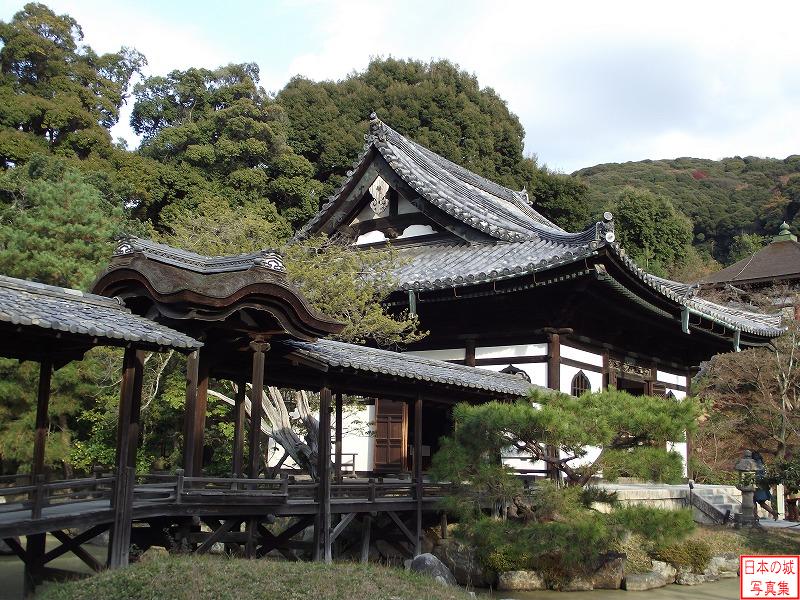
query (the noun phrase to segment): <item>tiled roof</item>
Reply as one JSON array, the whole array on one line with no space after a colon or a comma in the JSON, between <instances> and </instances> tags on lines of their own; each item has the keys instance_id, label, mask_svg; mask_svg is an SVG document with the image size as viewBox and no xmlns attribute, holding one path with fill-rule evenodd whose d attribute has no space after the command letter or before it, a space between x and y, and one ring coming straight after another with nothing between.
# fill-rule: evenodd
<instances>
[{"instance_id":1,"label":"tiled roof","mask_svg":"<svg viewBox=\"0 0 800 600\"><path fill-rule=\"evenodd\" d=\"M200 342L184 334L145 318L133 314L115 299L82 292L4 276L0 276L0 322L27 327L32 327L94 337L104 340L111 345L119 345L123 342L141 343L149 346L170 347L180 349L193 349L202 346Z\"/></svg>"},{"instance_id":2,"label":"tiled roof","mask_svg":"<svg viewBox=\"0 0 800 600\"><path fill-rule=\"evenodd\" d=\"M782 332L780 315L770 315L752 312L717 304L697 296L697 287L654 276L637 266L617 244L595 241L579 244L568 244L537 240L531 241L477 245L461 244L422 245L395 249L402 265L393 273L399 289L421 291L462 287L513 278L549 270L559 265L571 263L590 257L603 247L608 247L629 272L660 295L670 300L679 308L686 307L698 314L732 328L753 334L774 337Z\"/></svg>"},{"instance_id":3,"label":"tiled roof","mask_svg":"<svg viewBox=\"0 0 800 600\"><path fill-rule=\"evenodd\" d=\"M404 379L425 381L432 383L486 391L508 396L525 397L534 385L519 377L478 368L459 365L417 356L361 346L330 340L319 340L315 342L293 341L280 342L308 357L337 368L346 368L368 373L379 373Z\"/></svg>"},{"instance_id":4,"label":"tiled roof","mask_svg":"<svg viewBox=\"0 0 800 600\"><path fill-rule=\"evenodd\" d=\"M241 271L246 270L254 266L259 266L281 272L285 271L282 258L277 251L268 249L262 250L256 252L230 256L206 256L151 241L147 239L130 236L120 240L114 255L121 256L140 252L149 259L179 267L202 274L208 274Z\"/></svg>"},{"instance_id":5,"label":"tiled roof","mask_svg":"<svg viewBox=\"0 0 800 600\"><path fill-rule=\"evenodd\" d=\"M770 243L756 253L702 279L700 283L705 284L719 284L723 283L740 284L746 284L752 282L778 280L800 277L800 242L791 240Z\"/></svg>"},{"instance_id":6,"label":"tiled roof","mask_svg":"<svg viewBox=\"0 0 800 600\"><path fill-rule=\"evenodd\" d=\"M526 190L514 191L478 175L440 156L398 133L373 115L370 124L370 134L366 136L367 144L348 176L337 191L320 210L301 230L298 235L306 235L330 213L371 149L377 150L400 177L423 198L452 217L498 240L513 241L544 239L566 243L584 242L588 236L594 239L604 234L595 225L587 231L573 234L566 232L532 208Z\"/></svg>"},{"instance_id":7,"label":"tiled roof","mask_svg":"<svg viewBox=\"0 0 800 600\"><path fill-rule=\"evenodd\" d=\"M561 244L540 239L520 242L499 242L495 244L476 245L462 244L444 244L400 247L395 250L402 264L395 272L394 276L401 289L428 290L467 286L479 283L507 279L551 268L561 263L569 263L592 254L599 245L595 242L580 244Z\"/></svg>"}]
</instances>

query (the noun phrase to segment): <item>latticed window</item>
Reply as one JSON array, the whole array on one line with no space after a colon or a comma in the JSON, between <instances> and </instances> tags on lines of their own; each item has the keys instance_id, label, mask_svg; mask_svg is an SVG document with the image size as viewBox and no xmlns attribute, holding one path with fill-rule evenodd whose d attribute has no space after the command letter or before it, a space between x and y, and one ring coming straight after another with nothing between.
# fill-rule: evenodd
<instances>
[{"instance_id":1,"label":"latticed window","mask_svg":"<svg viewBox=\"0 0 800 600\"><path fill-rule=\"evenodd\" d=\"M587 392L591 391L591 385L589 380L583 371L579 371L573 378L571 384L571 394L576 397L578 397Z\"/></svg>"}]
</instances>

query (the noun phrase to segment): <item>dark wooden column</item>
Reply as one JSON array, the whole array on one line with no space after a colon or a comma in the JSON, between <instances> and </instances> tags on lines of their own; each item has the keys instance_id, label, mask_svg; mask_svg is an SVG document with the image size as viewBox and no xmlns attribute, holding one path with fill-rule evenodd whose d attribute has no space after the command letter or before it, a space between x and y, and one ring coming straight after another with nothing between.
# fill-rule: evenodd
<instances>
[{"instance_id":1,"label":"dark wooden column","mask_svg":"<svg viewBox=\"0 0 800 600\"><path fill-rule=\"evenodd\" d=\"M37 404L35 427L36 427L33 454L33 461L31 473L34 479L38 476L44 474L44 460L47 435L49 428L49 402L52 374L52 363L49 359L45 359L40 364L40 368L38 385Z\"/></svg>"},{"instance_id":2,"label":"dark wooden column","mask_svg":"<svg viewBox=\"0 0 800 600\"><path fill-rule=\"evenodd\" d=\"M232 470L235 477L241 477L243 472L242 469L244 446L244 439L245 421L246 413L245 408L246 386L246 377L241 377L237 384L237 390L234 399L234 408L233 412L234 428Z\"/></svg>"},{"instance_id":3,"label":"dark wooden column","mask_svg":"<svg viewBox=\"0 0 800 600\"><path fill-rule=\"evenodd\" d=\"M651 396L655 394L657 378L657 366L652 366L648 377L645 381L645 394Z\"/></svg>"},{"instance_id":4,"label":"dark wooden column","mask_svg":"<svg viewBox=\"0 0 800 600\"><path fill-rule=\"evenodd\" d=\"M548 355L547 370L548 388L560 391L560 358L561 354L560 339L559 333L552 332L548 334ZM558 469L548 463L546 467L548 472L548 477L554 480L558 480L559 474ZM549 444L545 449L548 456L553 457L558 456L558 448Z\"/></svg>"},{"instance_id":5,"label":"dark wooden column","mask_svg":"<svg viewBox=\"0 0 800 600\"><path fill-rule=\"evenodd\" d=\"M691 461L693 453L693 436L691 432L687 431L686 434L686 450L687 472L687 479L693 479L693 474L691 466ZM686 370L686 397L689 398L692 393L692 380L693 374L691 369Z\"/></svg>"},{"instance_id":6,"label":"dark wooden column","mask_svg":"<svg viewBox=\"0 0 800 600\"><path fill-rule=\"evenodd\" d=\"M337 483L342 481L342 458L343 416L342 393L338 391L335 396L335 419L336 423L335 436L335 474Z\"/></svg>"},{"instance_id":7,"label":"dark wooden column","mask_svg":"<svg viewBox=\"0 0 800 600\"><path fill-rule=\"evenodd\" d=\"M114 520L111 531L108 549L108 564L110 568L117 568L128 564L131 529L133 495L135 480L135 469L139 430L139 419L144 361L144 353L133 348L126 348L123 360L123 370L118 419L116 469L116 478L112 503L114 510Z\"/></svg>"},{"instance_id":8,"label":"dark wooden column","mask_svg":"<svg viewBox=\"0 0 800 600\"><path fill-rule=\"evenodd\" d=\"M193 441L193 472L194 476L202 476L205 425L207 408L207 400L209 369L207 360L201 355L198 367L198 379L196 400L193 425L194 430Z\"/></svg>"},{"instance_id":9,"label":"dark wooden column","mask_svg":"<svg viewBox=\"0 0 800 600\"><path fill-rule=\"evenodd\" d=\"M331 532L331 483L330 479L331 471L330 467L331 441L331 390L327 385L320 390L320 404L318 442L318 475L319 479L318 492L318 515L317 519L321 543L325 562L328 563L332 562Z\"/></svg>"},{"instance_id":10,"label":"dark wooden column","mask_svg":"<svg viewBox=\"0 0 800 600\"><path fill-rule=\"evenodd\" d=\"M40 367L37 396L37 405L35 425L35 433L31 474L31 483L35 485L44 479L44 461L47 436L49 428L49 403L52 374L52 363L49 359L45 359L40 362ZM36 586L42 583L43 557L45 552L46 534L35 534L27 536L26 547L27 560L24 571L24 597L32 597L35 591ZM40 505L39 499L33 497L33 506ZM32 517L38 518L37 514Z\"/></svg>"},{"instance_id":11,"label":"dark wooden column","mask_svg":"<svg viewBox=\"0 0 800 600\"><path fill-rule=\"evenodd\" d=\"M187 356L186 379L187 383L184 422L184 452L183 463L185 476L190 477L194 476L194 463L195 435L196 431L194 426L197 410L198 385L199 381L199 351L195 350Z\"/></svg>"},{"instance_id":12,"label":"dark wooden column","mask_svg":"<svg viewBox=\"0 0 800 600\"><path fill-rule=\"evenodd\" d=\"M248 469L248 476L253 479L258 477L261 460L261 442L262 400L264 384L265 364L265 352L269 350L269 344L259 339L249 343L253 352L252 365L251 416L249 438Z\"/></svg>"},{"instance_id":13,"label":"dark wooden column","mask_svg":"<svg viewBox=\"0 0 800 600\"><path fill-rule=\"evenodd\" d=\"M474 367L476 364L476 340L470 339L466 340L465 351L465 358L464 365Z\"/></svg>"},{"instance_id":14,"label":"dark wooden column","mask_svg":"<svg viewBox=\"0 0 800 600\"><path fill-rule=\"evenodd\" d=\"M414 471L416 506L416 531L415 556L421 554L422 524L423 477L422 470L422 395L418 393L415 400L414 409Z\"/></svg>"}]
</instances>

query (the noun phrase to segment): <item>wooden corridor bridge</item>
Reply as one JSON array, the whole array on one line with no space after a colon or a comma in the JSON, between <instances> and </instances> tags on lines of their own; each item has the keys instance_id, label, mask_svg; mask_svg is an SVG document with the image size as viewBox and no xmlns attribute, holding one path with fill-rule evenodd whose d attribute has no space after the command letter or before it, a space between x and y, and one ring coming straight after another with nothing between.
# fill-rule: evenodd
<instances>
[{"instance_id":1,"label":"wooden corridor bridge","mask_svg":"<svg viewBox=\"0 0 800 600\"><path fill-rule=\"evenodd\" d=\"M204 553L220 542L232 554L255 558L276 550L288 558L306 556L331 562L337 540L358 520L361 559L368 557L371 541L381 539L406 554L419 553L423 522L436 522L444 486L424 482L421 459L425 406L525 397L531 384L515 376L323 339L342 330L343 325L311 309L299 292L288 284L280 256L270 251L230 257L206 257L143 240L123 239L110 265L97 280L91 294L0 276L0 356L40 363L31 476L0 484L0 535L25 564L25 593L31 595L41 581L69 575L47 566L56 558L70 551L94 569L127 566L132 543L142 550L151 546ZM61 481L46 481L45 446L50 426L50 393L52 373L100 344L124 349L113 474ZM342 397L346 395L404 402L413 418L413 435L405 431L402 442L414 448L410 480L341 480ZM171 475L136 475L135 468L140 436L144 366L147 353L174 349L187 356L182 468ZM313 439L316 479L264 478L264 392L267 385L318 393L319 419ZM203 462L208 391L213 379L234 381L237 390L231 415L234 427L232 477L204 477ZM82 546L108 530L108 560L102 564ZM46 550L46 534L56 537L61 546ZM332 412L335 416L336 441L332 444ZM247 415L246 386L250 386L250 409ZM311 527L314 536L302 535Z\"/></svg>"}]
</instances>

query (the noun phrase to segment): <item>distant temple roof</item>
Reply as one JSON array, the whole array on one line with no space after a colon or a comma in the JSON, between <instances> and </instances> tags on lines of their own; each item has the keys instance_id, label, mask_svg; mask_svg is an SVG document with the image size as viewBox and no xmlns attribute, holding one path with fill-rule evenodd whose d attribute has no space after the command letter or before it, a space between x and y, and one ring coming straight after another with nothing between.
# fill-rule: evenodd
<instances>
[{"instance_id":1,"label":"distant temple roof","mask_svg":"<svg viewBox=\"0 0 800 600\"><path fill-rule=\"evenodd\" d=\"M348 226L349 216L357 210L353 192L360 186L373 161L385 162L408 192L421 197L418 209L441 223L457 223L462 229L448 228L457 234L449 238L404 240L393 247L401 263L395 273L399 290L415 292L464 288L530 276L547 280L551 272L565 265L586 263L585 271L610 284L639 304L654 307L615 279L613 275L589 264L586 259L607 255L626 273L625 277L638 281L670 306L669 310L655 309L671 319L684 310L718 324L758 336L771 338L781 334L780 316L746 312L713 303L696 296L697 287L656 277L639 268L616 241L613 216L605 212L604 219L581 232L567 233L531 207L526 190L514 191L469 171L408 139L384 123L373 114L364 149L338 191L330 197L320 210L298 233L298 238L322 232L333 236Z\"/></svg>"},{"instance_id":2,"label":"distant temple roof","mask_svg":"<svg viewBox=\"0 0 800 600\"><path fill-rule=\"evenodd\" d=\"M781 226L780 233L774 237L771 243L752 255L733 264L702 279L699 283L712 285L727 284L734 284L743 285L784 281L800 279L800 243L790 231L788 224L784 222Z\"/></svg>"}]
</instances>

